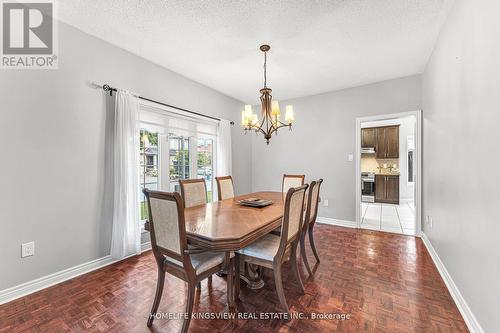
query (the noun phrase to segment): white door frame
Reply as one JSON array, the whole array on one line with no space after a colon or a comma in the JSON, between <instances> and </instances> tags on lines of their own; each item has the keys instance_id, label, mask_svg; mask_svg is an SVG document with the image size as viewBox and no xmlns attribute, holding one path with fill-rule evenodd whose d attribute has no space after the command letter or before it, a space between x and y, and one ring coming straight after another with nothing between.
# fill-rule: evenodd
<instances>
[{"instance_id":1,"label":"white door frame","mask_svg":"<svg viewBox=\"0 0 500 333\"><path fill-rule=\"evenodd\" d=\"M403 112L356 118L356 180L355 184L356 202L356 223L358 228L360 228L361 220L361 155L361 123L365 122L374 121L386 120L412 116L412 115L416 117L415 147L417 162L417 174L415 200L415 214L416 232L415 236L421 237L422 225L422 110L418 110L414 111Z\"/></svg>"}]
</instances>

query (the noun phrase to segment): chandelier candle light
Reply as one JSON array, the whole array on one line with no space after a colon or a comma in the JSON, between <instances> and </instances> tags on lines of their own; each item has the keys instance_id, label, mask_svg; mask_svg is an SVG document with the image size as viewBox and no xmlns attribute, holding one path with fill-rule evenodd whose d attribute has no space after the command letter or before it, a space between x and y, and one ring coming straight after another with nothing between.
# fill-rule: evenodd
<instances>
[{"instance_id":1,"label":"chandelier candle light","mask_svg":"<svg viewBox=\"0 0 500 333\"><path fill-rule=\"evenodd\" d=\"M258 115L253 113L251 105L246 105L242 115L241 125L244 127L245 133L250 130L254 130L263 134L268 145L273 133L277 133L278 129L282 127L289 127L290 131L294 120L293 109L293 105L287 105L285 111L285 123L281 122L280 119L281 113L279 103L277 100L273 102L271 93L272 89L267 87L267 53L270 49L270 45L261 45L260 49L264 54L264 88L260 89L261 110L262 120L259 121Z\"/></svg>"}]
</instances>

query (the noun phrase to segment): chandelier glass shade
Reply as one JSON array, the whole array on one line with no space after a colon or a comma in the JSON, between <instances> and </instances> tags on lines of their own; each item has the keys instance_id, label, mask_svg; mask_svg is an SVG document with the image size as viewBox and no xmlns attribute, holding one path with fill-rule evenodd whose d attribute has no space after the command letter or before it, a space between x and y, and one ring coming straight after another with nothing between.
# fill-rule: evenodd
<instances>
[{"instance_id":1,"label":"chandelier glass shade","mask_svg":"<svg viewBox=\"0 0 500 333\"><path fill-rule=\"evenodd\" d=\"M281 112L278 100L272 101L272 89L267 87L267 53L270 49L270 45L262 45L260 49L264 54L264 87L260 89L261 111L261 120L259 116L253 112L251 105L245 105L245 108L242 112L241 124L246 132L253 130L258 133L262 133L268 145L273 133L277 134L278 128L287 127L291 130L292 123L294 122L293 105L286 105L285 110L285 118L283 123L281 120Z\"/></svg>"}]
</instances>

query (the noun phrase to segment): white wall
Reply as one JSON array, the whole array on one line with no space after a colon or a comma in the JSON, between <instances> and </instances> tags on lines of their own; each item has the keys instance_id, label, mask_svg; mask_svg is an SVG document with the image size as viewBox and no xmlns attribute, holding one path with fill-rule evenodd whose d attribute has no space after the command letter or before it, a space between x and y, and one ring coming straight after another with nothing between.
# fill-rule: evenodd
<instances>
[{"instance_id":1,"label":"white wall","mask_svg":"<svg viewBox=\"0 0 500 333\"><path fill-rule=\"evenodd\" d=\"M492 0L465 1L457 0L449 15L423 76L423 128L424 134L423 181L424 214L433 217L433 229L424 224L424 230L460 291L483 328L485 332L500 332L500 317L498 313L500 306L500 248L499 243L500 227L498 209L498 191L500 183L496 175L500 167L500 159L498 154L500 113L500 28L499 20L500 2Z\"/></svg>"},{"instance_id":2,"label":"white wall","mask_svg":"<svg viewBox=\"0 0 500 333\"><path fill-rule=\"evenodd\" d=\"M355 221L355 162L347 162L347 155L355 153L356 117L416 110L421 109L421 77L417 75L369 85L281 102L282 108L286 104L293 104L296 122L291 133L282 128L278 136L273 136L268 146L261 135L252 134L252 190L280 190L283 173L304 173L307 181L320 178L324 179L322 190L322 198L329 200L329 207L320 207L319 216L351 221ZM279 97L277 90L274 96Z\"/></svg>"},{"instance_id":3,"label":"white wall","mask_svg":"<svg viewBox=\"0 0 500 333\"><path fill-rule=\"evenodd\" d=\"M92 81L112 84L150 98L206 114L233 120L238 123L242 103L149 62L67 25L60 24L59 70L0 70L0 148L2 159L0 165L0 259L2 266L0 277L0 290L101 257L109 254L111 232L110 203L105 200L104 191L106 183L105 167L106 145L106 128L110 126L109 113L112 108L112 99L99 90L90 87L87 82ZM236 125L233 131L233 174L237 193L247 192L251 189L250 166L250 140ZM20 259L21 242L36 241L36 254L32 257Z\"/></svg>"}]
</instances>

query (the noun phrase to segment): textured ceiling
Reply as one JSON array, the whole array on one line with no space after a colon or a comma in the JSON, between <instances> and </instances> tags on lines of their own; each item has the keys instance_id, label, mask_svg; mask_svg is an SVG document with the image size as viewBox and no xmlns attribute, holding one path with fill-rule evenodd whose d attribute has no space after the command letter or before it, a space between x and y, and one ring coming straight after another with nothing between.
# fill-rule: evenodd
<instances>
[{"instance_id":1,"label":"textured ceiling","mask_svg":"<svg viewBox=\"0 0 500 333\"><path fill-rule=\"evenodd\" d=\"M272 87L274 99L287 99L330 91L419 73L423 71L445 18L453 0L371 0L287 1L265 0L239 1L91 0L59 0L59 16L62 21L185 76L245 102L254 103L258 100L258 91L262 86L262 54L259 50L260 43L268 43L272 46L268 56L268 86Z\"/></svg>"}]
</instances>

